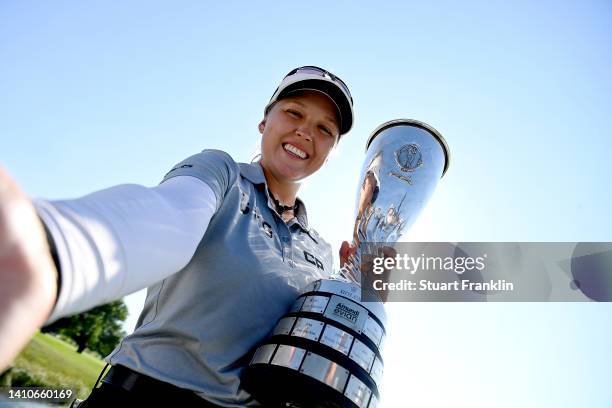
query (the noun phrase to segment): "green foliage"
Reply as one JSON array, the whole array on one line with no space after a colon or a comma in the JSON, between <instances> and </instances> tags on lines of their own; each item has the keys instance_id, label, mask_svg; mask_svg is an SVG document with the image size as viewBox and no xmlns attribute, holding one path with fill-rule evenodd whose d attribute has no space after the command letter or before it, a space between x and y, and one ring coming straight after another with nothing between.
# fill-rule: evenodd
<instances>
[{"instance_id":1,"label":"green foliage","mask_svg":"<svg viewBox=\"0 0 612 408\"><path fill-rule=\"evenodd\" d=\"M39 378L35 376L27 370L22 368L14 367L16 368L10 368L0 375L0 384L6 387L47 387L47 385L44 381Z\"/></svg>"},{"instance_id":2,"label":"green foliage","mask_svg":"<svg viewBox=\"0 0 612 408\"><path fill-rule=\"evenodd\" d=\"M77 344L77 352L81 353L87 348L98 353L103 356L109 355L119 342L126 334L122 329L122 323L127 317L128 312L126 306L122 300L118 300L95 308L80 314L64 318L57 321L50 325L44 327L42 331L46 333L56 333L71 339Z\"/></svg>"}]
</instances>

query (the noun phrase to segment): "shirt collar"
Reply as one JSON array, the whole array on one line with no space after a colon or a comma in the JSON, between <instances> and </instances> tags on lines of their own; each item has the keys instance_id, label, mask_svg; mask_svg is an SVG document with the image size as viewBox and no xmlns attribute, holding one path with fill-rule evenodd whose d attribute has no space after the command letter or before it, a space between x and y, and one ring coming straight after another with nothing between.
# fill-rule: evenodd
<instances>
[{"instance_id":1,"label":"shirt collar","mask_svg":"<svg viewBox=\"0 0 612 408\"><path fill-rule=\"evenodd\" d=\"M264 191L268 200L268 204L273 210L274 208L273 204L267 194L267 184L263 170L259 162L255 162L253 163L239 163L240 171L242 176L250 181L255 185L264 185ZM296 197L297 208L295 214L295 219L300 227L306 232L310 231L308 224L307 212L304 203L300 199ZM294 222L293 219L290 224Z\"/></svg>"},{"instance_id":2,"label":"shirt collar","mask_svg":"<svg viewBox=\"0 0 612 408\"><path fill-rule=\"evenodd\" d=\"M304 204L300 199L296 197L297 208L296 209L295 215L295 219L303 230L307 232L310 230L308 224L307 213L306 208Z\"/></svg>"},{"instance_id":3,"label":"shirt collar","mask_svg":"<svg viewBox=\"0 0 612 408\"><path fill-rule=\"evenodd\" d=\"M246 178L254 184L258 185L259 184L266 184L265 176L264 175L263 170L258 161L254 163L239 163L240 171L242 176Z\"/></svg>"}]
</instances>

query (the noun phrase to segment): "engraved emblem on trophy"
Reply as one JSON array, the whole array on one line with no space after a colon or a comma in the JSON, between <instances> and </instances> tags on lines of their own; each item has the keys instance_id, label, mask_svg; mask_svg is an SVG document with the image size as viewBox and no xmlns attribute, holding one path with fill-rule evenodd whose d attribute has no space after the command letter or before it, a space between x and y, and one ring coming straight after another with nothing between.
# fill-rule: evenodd
<instances>
[{"instance_id":1,"label":"engraved emblem on trophy","mask_svg":"<svg viewBox=\"0 0 612 408\"><path fill-rule=\"evenodd\" d=\"M303 290L289 311L277 323L271 335L256 349L248 367L243 372L241 385L265 406L336 408L375 408L378 404L384 364L381 352L386 334L386 314L381 296L365 301L362 297L368 271L363 269L361 261L369 256L378 255L381 246L392 247L413 223L433 193L439 180L447 170L449 162L449 150L442 136L429 125L415 120L402 119L385 122L373 132L366 145L366 156L358 181L352 241L354 252L343 267L328 279L315 281Z\"/></svg>"}]
</instances>

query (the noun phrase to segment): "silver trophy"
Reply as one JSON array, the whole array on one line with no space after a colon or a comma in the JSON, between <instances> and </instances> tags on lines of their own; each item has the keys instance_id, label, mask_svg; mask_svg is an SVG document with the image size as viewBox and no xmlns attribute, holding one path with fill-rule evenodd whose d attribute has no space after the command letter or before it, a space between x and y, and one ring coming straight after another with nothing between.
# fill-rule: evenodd
<instances>
[{"instance_id":1,"label":"silver trophy","mask_svg":"<svg viewBox=\"0 0 612 408\"><path fill-rule=\"evenodd\" d=\"M304 289L289 312L278 321L271 335L256 350L242 377L243 387L265 406L280 407L375 408L380 397L379 387L383 371L382 347L386 333L386 316L381 296L368 292L364 281L369 273L362 268L362 261L393 245L415 220L431 196L439 180L448 168L449 150L442 136L427 124L413 120L402 119L385 122L373 132L366 145L366 158L360 175L353 232L353 246L355 250L341 270L328 279L314 282Z\"/></svg>"},{"instance_id":2,"label":"silver trophy","mask_svg":"<svg viewBox=\"0 0 612 408\"><path fill-rule=\"evenodd\" d=\"M366 157L362 168L355 209L355 220L353 232L353 246L357 250L339 272L342 279L362 283L361 262L365 256L379 256L383 248L391 248L409 228L414 223L436 188L438 182L448 169L450 158L448 146L440 133L430 126L422 122L408 119L400 119L387 122L379 126L371 135L366 146Z\"/></svg>"}]
</instances>

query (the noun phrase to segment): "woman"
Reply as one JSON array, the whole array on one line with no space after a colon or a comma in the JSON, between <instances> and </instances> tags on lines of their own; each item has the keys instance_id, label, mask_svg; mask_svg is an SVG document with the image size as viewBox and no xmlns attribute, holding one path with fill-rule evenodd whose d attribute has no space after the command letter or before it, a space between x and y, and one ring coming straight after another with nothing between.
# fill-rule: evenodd
<instances>
[{"instance_id":1,"label":"woman","mask_svg":"<svg viewBox=\"0 0 612 408\"><path fill-rule=\"evenodd\" d=\"M42 219L55 258L53 265L46 254L41 231L27 202L4 174L6 188L0 197L0 202L19 201L26 215L13 213L4 206L2 219L9 225L19 215L31 223L31 243L19 236L17 229L4 226L7 237L14 236L24 255L10 261L0 250L0 279L8 282L7 262L19 263L26 272L21 274L37 284L23 283L19 289L34 322L25 326L3 309L1 331L5 327L31 334L55 301L49 322L123 296L144 287L148 287L146 302L134 333L126 337L106 361L113 366L82 407L93 407L132 403L181 403L188 406L258 406L257 402L240 387L240 373L254 350L293 303L301 288L316 279L330 276L332 265L331 247L309 226L304 204L296 197L302 180L320 169L341 137L350 130L353 120L352 99L346 85L334 75L318 67L307 66L290 71L273 94L258 128L261 135L261 161L249 164L235 162L226 152L206 150L176 165L156 188L124 185L94 193L77 200L49 202L42 200L35 201L36 214ZM53 269L60 271L57 297L53 293ZM38 301L31 299L30 286L41 287ZM14 293L4 302L11 307L21 301Z\"/></svg>"}]
</instances>

